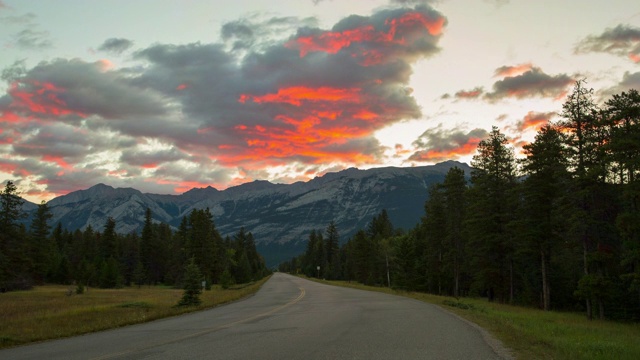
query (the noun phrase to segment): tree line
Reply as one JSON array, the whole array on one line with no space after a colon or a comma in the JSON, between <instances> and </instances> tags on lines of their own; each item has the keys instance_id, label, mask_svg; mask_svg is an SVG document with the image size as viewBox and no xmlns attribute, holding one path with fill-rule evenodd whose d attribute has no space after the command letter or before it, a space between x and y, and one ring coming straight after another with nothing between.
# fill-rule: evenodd
<instances>
[{"instance_id":1,"label":"tree line","mask_svg":"<svg viewBox=\"0 0 640 360\"><path fill-rule=\"evenodd\" d=\"M182 287L185 281L185 270L188 264L194 264L208 288L214 283L221 283L225 287L233 283L244 283L262 278L268 274L264 260L257 252L253 235L242 228L231 237L222 238L216 228L209 209L195 210L183 217L179 228L174 231L168 224L153 222L151 209L146 209L144 225L140 233L116 234L116 221L110 217L101 231L89 225L83 230L70 231L63 229L60 223L53 229L50 224L51 213L45 201L39 205L29 227L25 226L23 222L25 215L22 209L23 200L19 196L15 184L9 180L0 195L0 290L5 291L27 289L44 283L77 284L81 290L86 286L108 288L136 285L153 285L160 284Z\"/></svg>"},{"instance_id":2,"label":"tree line","mask_svg":"<svg viewBox=\"0 0 640 360\"><path fill-rule=\"evenodd\" d=\"M385 210L374 217L369 225L339 247L335 246L336 226L328 225L325 239L320 231L311 231L305 253L280 266L281 271L301 272L311 277L357 281L362 283L451 296L484 296L493 301L552 309L584 311L588 317L640 320L640 131L640 94L635 90L616 94L599 106L594 99L593 89L585 88L585 80L579 80L563 105L559 121L545 125L537 133L533 142L523 146L524 157L517 160L509 139L494 126L487 138L479 143L469 176L456 166L449 170L442 183L430 187L422 219L414 228L407 231L394 229Z\"/></svg>"}]
</instances>

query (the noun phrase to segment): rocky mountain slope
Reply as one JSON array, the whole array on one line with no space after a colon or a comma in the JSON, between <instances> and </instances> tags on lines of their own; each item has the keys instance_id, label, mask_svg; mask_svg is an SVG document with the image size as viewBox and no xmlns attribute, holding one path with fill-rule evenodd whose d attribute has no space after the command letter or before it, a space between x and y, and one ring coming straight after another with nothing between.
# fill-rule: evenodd
<instances>
[{"instance_id":1,"label":"rocky mountain slope","mask_svg":"<svg viewBox=\"0 0 640 360\"><path fill-rule=\"evenodd\" d=\"M233 187L220 191L210 187L193 189L181 195L146 194L131 188L115 188L102 184L55 198L48 203L53 215L52 224L60 223L69 230L83 229L90 225L98 231L102 231L107 218L111 217L116 220L118 232L123 233L142 230L145 209L150 208L153 214L154 221L164 222L177 227L183 217L195 209L209 208L214 217L217 228L222 235L231 235L243 226L254 234L258 248L270 265L303 251L309 232L313 229L324 230L331 220L335 221L343 242L358 230L365 227L382 209L386 209L395 226L407 229L413 227L424 213L423 208L429 186L443 180L446 173L453 165L462 168L468 174L470 169L467 164L451 161L430 166L402 168L391 167L363 170L353 168L319 177L309 181L290 184L275 184L265 181L257 181Z\"/></svg>"}]
</instances>

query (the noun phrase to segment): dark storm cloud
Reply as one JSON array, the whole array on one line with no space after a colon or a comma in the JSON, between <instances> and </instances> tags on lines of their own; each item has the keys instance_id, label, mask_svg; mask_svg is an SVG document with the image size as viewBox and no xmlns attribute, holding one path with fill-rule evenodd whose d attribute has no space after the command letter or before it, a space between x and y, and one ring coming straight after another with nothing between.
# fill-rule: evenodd
<instances>
[{"instance_id":1,"label":"dark storm cloud","mask_svg":"<svg viewBox=\"0 0 640 360\"><path fill-rule=\"evenodd\" d=\"M414 147L420 150L413 153L408 159L409 161L428 162L433 162L454 159L460 156L468 155L475 152L480 141L486 138L488 134L486 130L477 128L467 132L461 130L451 129L453 130L444 129L440 125L439 127L427 130L413 143Z\"/></svg>"},{"instance_id":2,"label":"dark storm cloud","mask_svg":"<svg viewBox=\"0 0 640 360\"><path fill-rule=\"evenodd\" d=\"M436 44L442 27L446 22L440 14L428 8L385 10L370 17L352 16L340 21L330 31L304 26L284 43L254 45L253 39L263 34L266 28L286 26L296 22L289 18L273 18L255 27L255 23L245 19L223 25L223 39L241 41L247 52L240 59L220 44L156 45L138 52L134 56L149 63L144 72L135 79L135 84L152 88L180 100L183 112L191 119L200 123L199 136L185 140L190 148L205 147L223 161L232 162L245 158L252 159L246 152L260 152L262 145L270 144L274 140L270 135L284 137L300 131L303 121L316 122L308 135L327 151L339 156L343 147L335 146L326 134L335 133L337 126L350 133L343 141L359 143L383 126L403 119L420 117L420 109L407 86L412 72L411 63L418 58L432 55L438 51ZM341 90L357 93L358 100L330 101L320 93ZM297 161L311 161L314 156L301 155L296 147L288 153L268 153L273 157ZM305 96L300 104L294 105L287 100L276 100L284 91L291 96ZM337 37L342 38L342 45L326 41ZM264 96L271 96L272 101L259 100ZM380 152L371 152L374 158ZM391 31L397 32L395 40ZM296 91L308 94L292 94ZM338 116L330 119L322 116ZM347 121L354 122L345 127Z\"/></svg>"},{"instance_id":3,"label":"dark storm cloud","mask_svg":"<svg viewBox=\"0 0 640 360\"><path fill-rule=\"evenodd\" d=\"M622 92L626 92L632 89L640 90L640 72L631 73L629 72L625 72L621 81L616 85L612 87L599 92L599 94L605 101L611 96Z\"/></svg>"},{"instance_id":4,"label":"dark storm cloud","mask_svg":"<svg viewBox=\"0 0 640 360\"><path fill-rule=\"evenodd\" d=\"M13 151L15 155L40 157L49 156L56 158L64 158L68 163L73 163L83 160L89 153L96 153L113 149L125 149L136 145L132 138L119 136L115 137L109 137L102 133L83 130L67 124L61 123L49 123L39 127L37 131L30 131L27 129L23 129L25 135L21 141L13 146Z\"/></svg>"},{"instance_id":5,"label":"dark storm cloud","mask_svg":"<svg viewBox=\"0 0 640 360\"><path fill-rule=\"evenodd\" d=\"M12 99L11 105L0 107L0 111L11 111L25 117L78 118L96 115L106 119L129 118L136 116L155 115L161 115L165 113L165 105L163 99L157 94L135 86L131 84L129 79L114 71L106 71L104 62L89 63L76 59L69 60L59 59L50 62L43 62L31 69L14 81L10 90L4 97L6 102L8 98Z\"/></svg>"},{"instance_id":6,"label":"dark storm cloud","mask_svg":"<svg viewBox=\"0 0 640 360\"><path fill-rule=\"evenodd\" d=\"M626 24L621 24L613 28L607 28L601 35L590 35L578 43L575 48L575 53L601 52L613 54L619 56L627 57L635 63L640 63L640 28L631 26Z\"/></svg>"},{"instance_id":7,"label":"dark storm cloud","mask_svg":"<svg viewBox=\"0 0 640 360\"><path fill-rule=\"evenodd\" d=\"M499 67L494 71L494 77L501 77L502 79L495 82L492 87L492 91L487 91L482 87L478 86L470 90L461 90L452 95L456 99L464 99L471 100L480 99L492 102L502 99L509 98L513 98L520 99L538 97L558 99L565 95L568 89L575 81L572 77L566 74L548 75L539 68L529 63L511 66L507 65ZM440 98L445 99L451 98L451 94L445 94Z\"/></svg>"},{"instance_id":8,"label":"dark storm cloud","mask_svg":"<svg viewBox=\"0 0 640 360\"><path fill-rule=\"evenodd\" d=\"M134 166L139 166L147 168L154 168L164 163L177 161L190 158L186 154L174 148L169 149L157 150L148 150L132 149L124 151L119 159L125 163Z\"/></svg>"},{"instance_id":9,"label":"dark storm cloud","mask_svg":"<svg viewBox=\"0 0 640 360\"><path fill-rule=\"evenodd\" d=\"M519 75L507 77L494 83L492 92L486 94L485 98L489 100L496 100L510 97L520 99L534 97L543 97L558 98L564 95L569 87L576 81L573 78L566 74L549 75L545 73L539 68L533 67L533 68Z\"/></svg>"},{"instance_id":10,"label":"dark storm cloud","mask_svg":"<svg viewBox=\"0 0 640 360\"><path fill-rule=\"evenodd\" d=\"M15 69L11 75L9 91L0 98L0 121L4 124L30 124L43 130L35 135L24 128L12 144L17 154L43 162L42 169L30 163L28 169L34 173L42 170L51 191L66 191L60 180L68 177L77 189L77 181L90 181L80 188L111 177L119 183L126 183L143 174L156 184L186 191L189 187L218 181L227 182L238 172L256 174L276 166L303 169L378 163L384 156L384 149L374 136L375 131L391 124L421 116L421 110L409 87L413 62L436 54L446 18L425 4L413 8L385 9L368 16L349 16L328 30L319 28L315 19L279 18L261 19L251 17L223 24L222 43L156 44L132 53L132 67L116 69L107 62L88 63L78 59L58 59L41 63L30 69ZM107 51L127 51L131 44L126 39L109 39L99 49ZM155 141L165 150L152 151L144 145ZM98 163L89 173L76 167Z\"/></svg>"},{"instance_id":11,"label":"dark storm cloud","mask_svg":"<svg viewBox=\"0 0 640 360\"><path fill-rule=\"evenodd\" d=\"M255 35L252 24L245 20L236 20L224 24L221 28L221 35L222 39L226 41L233 38L244 39L252 39Z\"/></svg>"},{"instance_id":12,"label":"dark storm cloud","mask_svg":"<svg viewBox=\"0 0 640 360\"><path fill-rule=\"evenodd\" d=\"M221 37L224 42L231 45L231 50L262 51L271 46L278 46L293 32L302 27L310 27L317 26L317 19L310 17L301 19L296 17L273 17L264 19L257 15L253 15L225 23L221 29Z\"/></svg>"},{"instance_id":13,"label":"dark storm cloud","mask_svg":"<svg viewBox=\"0 0 640 360\"><path fill-rule=\"evenodd\" d=\"M133 46L133 42L130 40L122 38L109 38L102 44L98 48L99 51L103 51L114 54L119 55L128 50Z\"/></svg>"}]
</instances>

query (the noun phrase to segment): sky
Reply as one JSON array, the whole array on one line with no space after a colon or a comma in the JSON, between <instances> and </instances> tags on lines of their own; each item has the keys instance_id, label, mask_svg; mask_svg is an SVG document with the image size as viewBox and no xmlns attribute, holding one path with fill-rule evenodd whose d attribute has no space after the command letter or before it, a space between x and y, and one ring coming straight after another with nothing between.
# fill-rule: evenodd
<instances>
[{"instance_id":1,"label":"sky","mask_svg":"<svg viewBox=\"0 0 640 360\"><path fill-rule=\"evenodd\" d=\"M37 203L100 183L118 187L132 187L147 193L179 194L195 187L225 188L256 180L284 183L303 181L347 168L404 167L429 165L447 160L470 161L480 142L495 125L508 136L517 156L544 123L558 120L562 105L577 80L584 78L598 102L630 88L640 89L640 6L636 0L452 0L430 1L396 0L236 0L232 1L205 0L0 0L0 182L13 181L24 198Z\"/></svg>"}]
</instances>

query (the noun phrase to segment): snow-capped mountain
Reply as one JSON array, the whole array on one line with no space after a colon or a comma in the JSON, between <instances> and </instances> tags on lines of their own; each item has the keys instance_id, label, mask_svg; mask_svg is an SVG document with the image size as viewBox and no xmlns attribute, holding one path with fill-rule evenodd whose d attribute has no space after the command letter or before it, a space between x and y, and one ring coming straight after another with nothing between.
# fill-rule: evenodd
<instances>
[{"instance_id":1,"label":"snow-capped mountain","mask_svg":"<svg viewBox=\"0 0 640 360\"><path fill-rule=\"evenodd\" d=\"M53 215L51 224L61 223L68 230L83 229L90 225L97 231L102 231L108 217L115 218L118 232L125 233L142 230L146 208L151 208L154 221L167 223L177 228L183 216L187 215L194 209L210 208L218 230L223 236L234 234L243 226L254 234L258 248L269 263L274 264L300 252L304 249L309 232L313 229L324 230L331 220L335 221L343 242L368 224L375 215L386 208L394 226L407 229L413 227L424 213L424 203L428 195L427 187L435 183L442 182L447 171L455 165L469 174L471 168L463 163L448 161L431 166L400 168L392 167L361 170L353 168L319 177L309 181L290 184L273 184L267 181L257 181L233 187L220 191L210 187L193 189L180 195L168 195L146 194L131 188L115 188L102 184L55 198L48 203Z\"/></svg>"}]
</instances>

